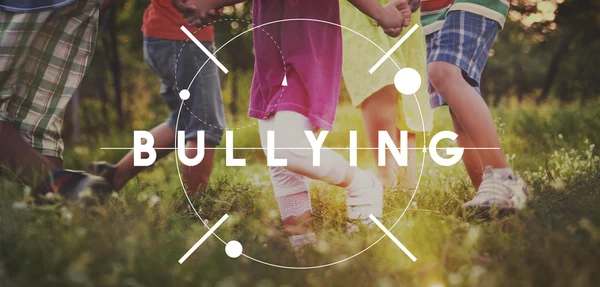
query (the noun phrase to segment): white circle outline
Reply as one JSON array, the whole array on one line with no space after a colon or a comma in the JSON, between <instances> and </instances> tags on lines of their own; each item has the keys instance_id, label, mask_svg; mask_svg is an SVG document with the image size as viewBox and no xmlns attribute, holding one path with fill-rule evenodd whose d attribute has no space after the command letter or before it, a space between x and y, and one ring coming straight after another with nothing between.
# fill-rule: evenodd
<instances>
[{"instance_id":1,"label":"white circle outline","mask_svg":"<svg viewBox=\"0 0 600 287\"><path fill-rule=\"evenodd\" d=\"M269 25L283 22L296 21L302 21L317 22L335 26L352 32L370 42L385 54L387 52L378 45L368 38L360 33L352 29L339 24L319 19L301 18L290 18L288 19L282 19L264 23L253 27L247 30L242 32L231 39L218 48L213 54L217 54L221 49L232 41L244 34L258 28ZM342 263L355 257L363 253L368 250L387 236L384 233L379 239L361 251L344 259L324 264L312 266L289 266L270 263L253 257L243 253L241 255L253 261L269 266L283 269L296 270L309 270L327 267ZM181 176L177 151L175 155L176 166L183 192L187 199L190 206L196 215L207 229L211 229L208 225L201 217L193 205L187 193ZM423 156L421 168L418 180L414 191L409 202L400 216L396 221L388 230L391 231L400 221L410 206L417 192L423 173L425 160L425 156ZM424 143L426 142L426 135L423 115L420 104L415 94L413 94L420 112L423 132L422 131ZM183 102L179 109L178 116L176 121L175 130L177 130L180 114L183 106ZM224 244L228 244L215 233L211 233ZM397 64L391 57L389 58L399 70L400 68ZM175 135L175 145L177 145L177 135Z\"/></svg>"}]
</instances>

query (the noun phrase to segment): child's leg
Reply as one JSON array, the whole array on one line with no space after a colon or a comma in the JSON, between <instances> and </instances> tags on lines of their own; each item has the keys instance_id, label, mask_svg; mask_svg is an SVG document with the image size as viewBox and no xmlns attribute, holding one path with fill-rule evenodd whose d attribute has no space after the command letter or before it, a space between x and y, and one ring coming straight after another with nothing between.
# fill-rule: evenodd
<instances>
[{"instance_id":1,"label":"child's leg","mask_svg":"<svg viewBox=\"0 0 600 287\"><path fill-rule=\"evenodd\" d=\"M348 162L339 154L326 148L321 148L320 166L314 166L312 152L305 131L314 130L307 117L298 113L287 111L280 111L268 120L260 121L259 126L263 147L266 143L267 131L272 129L275 133L275 146L279 149L275 149L275 157L287 159L287 164L284 168L288 171L314 179L321 180L331 184L345 188L348 193L348 211L350 219L367 218L371 212L376 216L382 216L383 195L380 183L369 174L355 167L350 167Z\"/></svg>"},{"instance_id":2,"label":"child's leg","mask_svg":"<svg viewBox=\"0 0 600 287\"><path fill-rule=\"evenodd\" d=\"M276 197L280 211L283 227L290 236L313 233L312 226L312 210L308 185L306 184L304 176L297 174L291 172L282 167L270 167L270 172Z\"/></svg>"},{"instance_id":3,"label":"child's leg","mask_svg":"<svg viewBox=\"0 0 600 287\"><path fill-rule=\"evenodd\" d=\"M111 182L117 191L123 188L128 181L148 167L134 166L134 157L133 150L130 150L116 165L116 172L115 172ZM153 128L150 132L155 140L154 147L156 148L157 160L161 159L173 151L173 150L167 148L173 148L175 143L175 130L166 122L165 122Z\"/></svg>"},{"instance_id":4,"label":"child's leg","mask_svg":"<svg viewBox=\"0 0 600 287\"><path fill-rule=\"evenodd\" d=\"M182 175L191 196L194 196L198 189L207 185L212 168L215 150L206 148L204 158L200 164L191 167L183 165L182 170ZM117 191L123 188L127 183L130 180L148 167L138 166L134 166L134 158L133 151L129 151L114 167L107 167L113 169L113 174L105 177L110 180L113 186ZM155 141L154 146L157 156L157 161L171 153L175 143L175 131L168 122L159 125L150 131ZM186 154L188 158L192 158L196 156L197 152L197 141L186 141ZM92 169L96 165L103 163L92 163ZM95 172L99 175L103 172Z\"/></svg>"},{"instance_id":5,"label":"child's leg","mask_svg":"<svg viewBox=\"0 0 600 287\"><path fill-rule=\"evenodd\" d=\"M498 149L479 150L478 154L480 158L482 166L490 166L493 168L506 168L507 165L495 127L493 119L485 102L479 93L464 79L461 68L452 64L438 61L428 63L428 76L431 82L434 87L444 99L452 110L456 120L464 130L464 133L470 137L473 145L477 147L498 148Z\"/></svg>"},{"instance_id":6,"label":"child's leg","mask_svg":"<svg viewBox=\"0 0 600 287\"><path fill-rule=\"evenodd\" d=\"M463 154L462 159L467 171L470 178L476 190L478 189L482 181L483 172L483 168L479 154L479 150L466 149ZM475 147L471 139L462 126L458 121L453 111L449 110L451 115L454 129L458 136L457 138L457 142L460 147L468 148Z\"/></svg>"},{"instance_id":7,"label":"child's leg","mask_svg":"<svg viewBox=\"0 0 600 287\"><path fill-rule=\"evenodd\" d=\"M466 11L449 11L446 16L442 29L428 39L428 77L433 87L449 106L452 112L454 125L460 139L459 144L463 147L485 148L472 152L466 151L463 159L474 185L478 188L475 197L462 206L467 209L498 210L511 212L525 207L530 197L524 181L508 168L490 112L486 104L475 87L479 86L481 73L487 60L488 53L500 27L494 20ZM445 104L436 98L434 104ZM484 167L481 177L476 173Z\"/></svg>"},{"instance_id":8,"label":"child's leg","mask_svg":"<svg viewBox=\"0 0 600 287\"><path fill-rule=\"evenodd\" d=\"M394 143L399 147L400 133L396 125L397 115L397 91L394 86L390 85L383 88L373 94L362 103L362 110L366 130L372 147L378 147L378 132L383 130L387 131L391 138L394 139ZM390 152L386 150L386 166L378 166L379 177L385 185L394 186L398 184L398 180L400 177L402 188L414 188L416 175L416 150L409 149L408 161L408 167L403 167L399 166ZM408 134L408 148L416 147L416 141L415 134L412 133ZM378 158L378 151L373 149L374 158Z\"/></svg>"},{"instance_id":9,"label":"child's leg","mask_svg":"<svg viewBox=\"0 0 600 287\"><path fill-rule=\"evenodd\" d=\"M51 162L45 157L41 155L38 151L32 148L30 144L25 141L20 133L14 127L10 122L0 121L0 136L3 140L3 146L0 150L0 167L10 170L18 177L22 179L29 185L35 187L39 185L52 170L59 168Z\"/></svg>"},{"instance_id":10,"label":"child's leg","mask_svg":"<svg viewBox=\"0 0 600 287\"><path fill-rule=\"evenodd\" d=\"M312 210L310 198L309 189L304 176L289 171L283 167L274 166L269 168L274 191L279 208L284 230L288 233L292 247L296 249L313 242L315 238L312 227ZM266 130L274 130L274 121L271 120L259 121L259 126L261 138L261 143L263 147L267 146Z\"/></svg>"},{"instance_id":11,"label":"child's leg","mask_svg":"<svg viewBox=\"0 0 600 287\"><path fill-rule=\"evenodd\" d=\"M197 194L197 192L202 190L208 186L210 175L212 171L215 153L215 149L205 149L203 159L197 166L190 166L182 165L182 176L187 188L188 194L193 197ZM196 141L190 141L192 140L186 142L186 154L188 158L194 158L196 155L198 146ZM215 146L205 143L205 147L209 148Z\"/></svg>"}]
</instances>

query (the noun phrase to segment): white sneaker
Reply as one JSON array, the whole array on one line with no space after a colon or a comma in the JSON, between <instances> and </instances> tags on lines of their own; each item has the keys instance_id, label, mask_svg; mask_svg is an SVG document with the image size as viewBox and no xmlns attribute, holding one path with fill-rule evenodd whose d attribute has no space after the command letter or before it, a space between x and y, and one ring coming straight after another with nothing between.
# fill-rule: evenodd
<instances>
[{"instance_id":1,"label":"white sneaker","mask_svg":"<svg viewBox=\"0 0 600 287\"><path fill-rule=\"evenodd\" d=\"M489 166L484 169L483 180L474 198L463 205L463 209L484 210L496 210L501 213L512 213L518 210L522 210L526 208L527 203L530 199L530 193L523 179L511 172L500 172Z\"/></svg>"},{"instance_id":2,"label":"white sneaker","mask_svg":"<svg viewBox=\"0 0 600 287\"><path fill-rule=\"evenodd\" d=\"M354 183L346 188L346 194L347 198L346 202L348 210L348 216L350 220L363 220L364 223L370 222L369 215L372 214L376 217L381 218L383 210L383 187L381 183L371 172L362 171L355 176L360 176L361 178L356 179L356 184Z\"/></svg>"}]
</instances>

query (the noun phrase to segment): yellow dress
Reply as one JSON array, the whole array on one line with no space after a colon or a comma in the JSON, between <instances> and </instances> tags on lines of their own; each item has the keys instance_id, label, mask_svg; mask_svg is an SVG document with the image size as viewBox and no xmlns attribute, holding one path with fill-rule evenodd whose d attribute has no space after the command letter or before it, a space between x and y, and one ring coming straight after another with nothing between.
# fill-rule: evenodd
<instances>
[{"instance_id":1,"label":"yellow dress","mask_svg":"<svg viewBox=\"0 0 600 287\"><path fill-rule=\"evenodd\" d=\"M397 121L399 129L411 132L430 132L433 125L433 112L430 107L427 90L426 71L426 47L424 35L421 26L390 56L398 66L398 67L388 58L372 75L367 71L377 63L414 24L420 24L420 10L411 14L411 24L403 29L402 34L397 39L387 36L374 20L365 15L347 1L340 1L341 26L347 27L342 29L343 41L343 78L352 102L355 107L360 108L363 101L377 91L386 86L394 84L394 77L400 68L409 67L415 69L421 76L422 80L421 87L415 96L397 94L399 112ZM383 49L382 51L370 42L346 28L351 29L365 36ZM421 115L419 111L419 104L423 116L424 130L421 120ZM380 0L381 5L388 3Z\"/></svg>"}]
</instances>

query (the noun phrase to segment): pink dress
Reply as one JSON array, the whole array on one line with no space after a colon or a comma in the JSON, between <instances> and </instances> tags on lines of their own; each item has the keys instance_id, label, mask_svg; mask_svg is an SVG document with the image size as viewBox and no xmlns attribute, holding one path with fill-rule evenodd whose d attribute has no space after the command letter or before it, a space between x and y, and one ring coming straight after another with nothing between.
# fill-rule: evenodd
<instances>
[{"instance_id":1,"label":"pink dress","mask_svg":"<svg viewBox=\"0 0 600 287\"><path fill-rule=\"evenodd\" d=\"M254 26L265 25L253 30L255 56L254 75L251 92L249 116L264 120L278 111L294 111L307 117L314 126L330 130L334 121L340 90L342 59L342 40L339 11L339 0L254 0L253 5ZM288 86L281 85L285 74ZM322 22L310 21L313 18ZM284 20L299 18L303 20Z\"/></svg>"}]
</instances>

